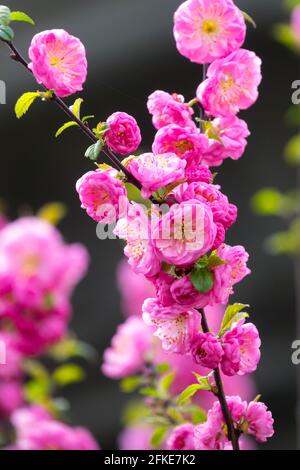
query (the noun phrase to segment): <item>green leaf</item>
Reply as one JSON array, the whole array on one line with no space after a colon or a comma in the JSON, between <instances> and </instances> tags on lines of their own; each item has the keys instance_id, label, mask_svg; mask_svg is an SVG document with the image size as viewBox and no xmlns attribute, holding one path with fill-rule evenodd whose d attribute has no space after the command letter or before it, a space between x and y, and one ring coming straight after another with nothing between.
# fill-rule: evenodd
<instances>
[{"instance_id":1,"label":"green leaf","mask_svg":"<svg viewBox=\"0 0 300 470\"><path fill-rule=\"evenodd\" d=\"M192 283L196 290L201 293L206 293L210 291L213 287L214 282L214 278L213 273L208 270L209 269L203 269L196 267L195 267L189 276Z\"/></svg>"},{"instance_id":2,"label":"green leaf","mask_svg":"<svg viewBox=\"0 0 300 470\"><path fill-rule=\"evenodd\" d=\"M35 24L32 18L25 13L20 11L12 11L10 15L10 20L13 21L20 21L29 23L33 25Z\"/></svg>"},{"instance_id":3,"label":"green leaf","mask_svg":"<svg viewBox=\"0 0 300 470\"><path fill-rule=\"evenodd\" d=\"M164 441L169 428L167 427L169 426L163 426L163 425L157 428L156 428L151 438L151 439L150 443L152 448L156 448L160 447L163 442Z\"/></svg>"},{"instance_id":4,"label":"green leaf","mask_svg":"<svg viewBox=\"0 0 300 470\"><path fill-rule=\"evenodd\" d=\"M88 158L93 161L96 161L100 153L103 148L104 144L103 140L99 140L96 144L91 145L87 150L85 154L85 157Z\"/></svg>"},{"instance_id":5,"label":"green leaf","mask_svg":"<svg viewBox=\"0 0 300 470\"><path fill-rule=\"evenodd\" d=\"M183 405L185 403L197 393L198 391L203 390L202 386L199 384L193 384L189 386L180 394L180 395L177 401L178 406L179 405Z\"/></svg>"},{"instance_id":6,"label":"green leaf","mask_svg":"<svg viewBox=\"0 0 300 470\"><path fill-rule=\"evenodd\" d=\"M297 51L297 47L295 39L295 37L291 28L288 24L278 24L274 26L273 31L273 35L276 40L283 45L288 48L295 52Z\"/></svg>"},{"instance_id":7,"label":"green leaf","mask_svg":"<svg viewBox=\"0 0 300 470\"><path fill-rule=\"evenodd\" d=\"M84 100L81 98L77 98L74 103L71 107L71 109L73 113L76 117L80 119L80 114L81 106Z\"/></svg>"},{"instance_id":8,"label":"green leaf","mask_svg":"<svg viewBox=\"0 0 300 470\"><path fill-rule=\"evenodd\" d=\"M56 138L60 136L65 130L71 127L78 126L78 125L75 121L72 121L68 122L61 126L58 130L55 135Z\"/></svg>"},{"instance_id":9,"label":"green leaf","mask_svg":"<svg viewBox=\"0 0 300 470\"><path fill-rule=\"evenodd\" d=\"M146 388L141 389L140 393L144 396L150 396L148 397L158 398L159 396L159 391L154 388L148 387L144 387Z\"/></svg>"},{"instance_id":10,"label":"green leaf","mask_svg":"<svg viewBox=\"0 0 300 470\"><path fill-rule=\"evenodd\" d=\"M163 374L169 372L170 368L170 365L167 363L160 363L162 364L158 364L155 368L156 372L159 374Z\"/></svg>"},{"instance_id":11,"label":"green leaf","mask_svg":"<svg viewBox=\"0 0 300 470\"><path fill-rule=\"evenodd\" d=\"M284 5L287 9L291 10L297 6L298 5L300 5L300 0L284 0Z\"/></svg>"},{"instance_id":12,"label":"green leaf","mask_svg":"<svg viewBox=\"0 0 300 470\"><path fill-rule=\"evenodd\" d=\"M79 366L75 364L67 364L59 367L54 371L53 375L53 379L57 384L61 386L65 386L83 381L85 377L85 373L83 369Z\"/></svg>"},{"instance_id":13,"label":"green leaf","mask_svg":"<svg viewBox=\"0 0 300 470\"><path fill-rule=\"evenodd\" d=\"M219 336L223 336L231 327L233 324L240 320L244 318L248 318L249 314L245 312L241 311L245 308L247 308L250 306L245 304L236 303L232 305L231 305L226 309L221 326Z\"/></svg>"},{"instance_id":14,"label":"green leaf","mask_svg":"<svg viewBox=\"0 0 300 470\"><path fill-rule=\"evenodd\" d=\"M286 114L285 118L288 125L297 127L300 126L300 105L294 105L290 107Z\"/></svg>"},{"instance_id":15,"label":"green leaf","mask_svg":"<svg viewBox=\"0 0 300 470\"><path fill-rule=\"evenodd\" d=\"M97 356L97 352L89 345L83 342L79 341L75 338L70 337L61 341L52 347L48 351L48 355L56 361L62 362L68 360L75 358L83 358L89 360L93 359Z\"/></svg>"},{"instance_id":16,"label":"green leaf","mask_svg":"<svg viewBox=\"0 0 300 470\"><path fill-rule=\"evenodd\" d=\"M207 420L207 413L202 409L195 405L191 404L185 408L185 412L191 415L191 419L193 424L195 425L205 423Z\"/></svg>"},{"instance_id":17,"label":"green leaf","mask_svg":"<svg viewBox=\"0 0 300 470\"><path fill-rule=\"evenodd\" d=\"M170 389L175 379L175 373L172 373L168 374L163 377L162 378L159 383L159 389L161 393L165 396L168 396Z\"/></svg>"},{"instance_id":18,"label":"green leaf","mask_svg":"<svg viewBox=\"0 0 300 470\"><path fill-rule=\"evenodd\" d=\"M7 6L1 5L0 8L0 24L3 25L8 25L10 22L11 11L10 10Z\"/></svg>"},{"instance_id":19,"label":"green leaf","mask_svg":"<svg viewBox=\"0 0 300 470\"><path fill-rule=\"evenodd\" d=\"M27 92L22 95L18 100L15 106L15 112L18 119L20 119L29 109L34 102L39 96L39 92Z\"/></svg>"},{"instance_id":20,"label":"green leaf","mask_svg":"<svg viewBox=\"0 0 300 470\"><path fill-rule=\"evenodd\" d=\"M37 403L41 404L48 400L49 392L49 386L47 382L38 380L39 381L28 381L24 386L24 392L25 398L28 402L33 403Z\"/></svg>"},{"instance_id":21,"label":"green leaf","mask_svg":"<svg viewBox=\"0 0 300 470\"><path fill-rule=\"evenodd\" d=\"M246 21L250 23L254 28L257 28L257 26L254 20L247 12L241 11L241 12L243 15Z\"/></svg>"},{"instance_id":22,"label":"green leaf","mask_svg":"<svg viewBox=\"0 0 300 470\"><path fill-rule=\"evenodd\" d=\"M1 25L0 23L0 39L5 41L10 42L12 41L14 37L14 33L11 27L7 25Z\"/></svg>"},{"instance_id":23,"label":"green leaf","mask_svg":"<svg viewBox=\"0 0 300 470\"><path fill-rule=\"evenodd\" d=\"M26 373L28 375L32 377L37 380L44 381L50 381L50 378L47 370L40 362L33 360L25 360L23 363L23 369Z\"/></svg>"},{"instance_id":24,"label":"green leaf","mask_svg":"<svg viewBox=\"0 0 300 470\"><path fill-rule=\"evenodd\" d=\"M282 213L283 206L284 202L284 197L277 189L273 188L266 188L257 192L253 197L251 203L252 210L257 214L263 216L267 216L278 215Z\"/></svg>"},{"instance_id":25,"label":"green leaf","mask_svg":"<svg viewBox=\"0 0 300 470\"><path fill-rule=\"evenodd\" d=\"M223 260L217 255L215 251L210 255L210 256L208 259L208 266L210 269L216 267L226 264L227 264L227 262Z\"/></svg>"},{"instance_id":26,"label":"green leaf","mask_svg":"<svg viewBox=\"0 0 300 470\"><path fill-rule=\"evenodd\" d=\"M122 380L120 384L121 388L121 390L125 393L131 393L135 391L141 384L141 378L137 376L133 376L131 377L127 377Z\"/></svg>"},{"instance_id":27,"label":"green leaf","mask_svg":"<svg viewBox=\"0 0 300 470\"><path fill-rule=\"evenodd\" d=\"M284 153L286 161L290 164L293 165L299 165L300 163L300 134L291 138L287 145L286 145Z\"/></svg>"},{"instance_id":28,"label":"green leaf","mask_svg":"<svg viewBox=\"0 0 300 470\"><path fill-rule=\"evenodd\" d=\"M209 376L204 377L194 372L193 373L193 374L196 378L198 382L201 386L202 388L200 389L209 391L211 390L211 386L209 382Z\"/></svg>"}]
</instances>

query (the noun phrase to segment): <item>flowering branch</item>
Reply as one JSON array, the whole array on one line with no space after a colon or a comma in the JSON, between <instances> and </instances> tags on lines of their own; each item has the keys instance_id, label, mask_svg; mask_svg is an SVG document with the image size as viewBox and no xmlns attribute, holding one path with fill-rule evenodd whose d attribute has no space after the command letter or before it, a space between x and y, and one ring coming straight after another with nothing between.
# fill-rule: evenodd
<instances>
[{"instance_id":1,"label":"flowering branch","mask_svg":"<svg viewBox=\"0 0 300 470\"><path fill-rule=\"evenodd\" d=\"M57 96L54 92L51 92L50 100L57 104L62 111L76 123L84 134L95 144L100 140L95 136L95 135L89 128L86 124L81 121L72 111L61 98ZM140 183L127 169L119 160L115 154L111 150L107 149L102 149L103 152L119 170L123 172L126 177L128 182L133 184L135 186L140 190L142 187ZM31 72L30 68L28 68L28 63L12 42L1 39L0 40L5 43L12 52L11 56L12 60L16 61L25 67L27 71Z\"/></svg>"}]
</instances>

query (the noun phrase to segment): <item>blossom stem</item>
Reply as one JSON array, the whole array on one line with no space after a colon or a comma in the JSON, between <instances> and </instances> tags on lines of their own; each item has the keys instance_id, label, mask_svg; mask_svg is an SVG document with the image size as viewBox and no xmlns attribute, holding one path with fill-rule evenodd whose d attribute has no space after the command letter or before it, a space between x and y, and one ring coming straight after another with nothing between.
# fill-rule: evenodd
<instances>
[{"instance_id":1,"label":"blossom stem","mask_svg":"<svg viewBox=\"0 0 300 470\"><path fill-rule=\"evenodd\" d=\"M59 107L71 120L76 122L76 123L84 134L95 144L98 142L98 139L89 127L84 123L77 117L60 97L59 98L54 92L50 100L56 103ZM142 185L140 183L128 170L120 161L116 155L107 148L102 150L102 151L109 159L119 170L123 172L127 179L127 181L135 186L140 190L142 189ZM9 48L12 51L11 58L25 67L28 72L32 73L28 66L29 65L22 55L11 41L2 40Z\"/></svg>"},{"instance_id":2,"label":"blossom stem","mask_svg":"<svg viewBox=\"0 0 300 470\"><path fill-rule=\"evenodd\" d=\"M216 368L214 371L214 377L216 384L217 390L216 394L220 403L224 418L227 428L228 432L228 436L232 444L233 450L240 450L239 445L239 438L234 426L232 418L226 399L223 383L221 376L220 369ZM201 312L201 320L202 328L204 333L209 333L210 330L208 324L204 309L201 309L200 314Z\"/></svg>"}]
</instances>

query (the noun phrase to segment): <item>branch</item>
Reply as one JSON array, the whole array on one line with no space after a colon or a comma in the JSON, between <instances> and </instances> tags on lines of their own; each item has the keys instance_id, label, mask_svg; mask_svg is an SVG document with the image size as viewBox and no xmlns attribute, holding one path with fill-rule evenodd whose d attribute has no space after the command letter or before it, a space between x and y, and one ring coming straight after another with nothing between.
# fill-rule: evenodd
<instances>
[{"instance_id":1,"label":"branch","mask_svg":"<svg viewBox=\"0 0 300 470\"><path fill-rule=\"evenodd\" d=\"M61 110L72 120L75 121L81 130L94 144L98 142L97 138L94 134L70 109L63 100L54 93L51 100L58 105ZM142 189L142 185L140 183L127 169L119 160L117 156L107 148L102 151L117 168L125 174L127 181L135 186L140 190ZM19 63L24 66L29 73L32 73L28 67L28 63L21 54L12 42L3 40L0 40L5 43L11 51L11 59ZM48 90L44 87L48 91Z\"/></svg>"},{"instance_id":2,"label":"branch","mask_svg":"<svg viewBox=\"0 0 300 470\"><path fill-rule=\"evenodd\" d=\"M219 368L214 370L214 376L217 388L216 394L220 403L224 418L228 431L228 436L232 444L233 450L240 450L239 445L239 438L235 429L231 414L226 400L223 383L222 380ZM202 323L202 328L204 333L208 333L210 331L208 326L207 319L203 308L200 312L201 313Z\"/></svg>"}]
</instances>

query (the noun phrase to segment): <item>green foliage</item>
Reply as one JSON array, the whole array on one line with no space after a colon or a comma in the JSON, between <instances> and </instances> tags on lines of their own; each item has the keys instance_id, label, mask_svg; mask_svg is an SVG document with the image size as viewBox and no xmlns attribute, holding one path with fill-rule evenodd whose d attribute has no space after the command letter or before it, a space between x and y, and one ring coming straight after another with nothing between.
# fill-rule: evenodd
<instances>
[{"instance_id":1,"label":"green foliage","mask_svg":"<svg viewBox=\"0 0 300 470\"><path fill-rule=\"evenodd\" d=\"M7 6L1 5L0 8L0 25L4 25L5 26L9 24L11 20L11 12L9 8Z\"/></svg>"},{"instance_id":2,"label":"green foliage","mask_svg":"<svg viewBox=\"0 0 300 470\"><path fill-rule=\"evenodd\" d=\"M251 203L252 209L256 214L264 216L281 215L284 204L284 197L277 189L273 188L266 188L257 192L253 197Z\"/></svg>"},{"instance_id":3,"label":"green foliage","mask_svg":"<svg viewBox=\"0 0 300 470\"><path fill-rule=\"evenodd\" d=\"M42 219L55 226L59 224L61 220L65 217L67 210L65 205L61 203L55 202L44 205L39 211L38 210L37 216Z\"/></svg>"},{"instance_id":4,"label":"green foliage","mask_svg":"<svg viewBox=\"0 0 300 470\"><path fill-rule=\"evenodd\" d=\"M201 268L196 265L192 271L189 276L192 283L195 288L198 292L203 293L203 294L208 292L212 289L214 281L213 273L206 268Z\"/></svg>"},{"instance_id":5,"label":"green foliage","mask_svg":"<svg viewBox=\"0 0 300 470\"><path fill-rule=\"evenodd\" d=\"M64 364L66 365L59 366L54 372L52 376L54 382L60 386L65 386L76 383L81 382L85 379L85 373L83 369L79 365L75 364Z\"/></svg>"},{"instance_id":6,"label":"green foliage","mask_svg":"<svg viewBox=\"0 0 300 470\"><path fill-rule=\"evenodd\" d=\"M141 378L138 376L134 376L130 377L127 377L122 380L120 384L121 390L125 393L131 393L138 389L138 388L141 384Z\"/></svg>"},{"instance_id":7,"label":"green foliage","mask_svg":"<svg viewBox=\"0 0 300 470\"><path fill-rule=\"evenodd\" d=\"M187 387L180 395L177 401L177 403L179 406L184 404L190 400L198 391L203 390L210 390L210 386L204 381L202 384L198 383L199 384L193 384Z\"/></svg>"},{"instance_id":8,"label":"green foliage","mask_svg":"<svg viewBox=\"0 0 300 470\"><path fill-rule=\"evenodd\" d=\"M289 230L277 233L268 238L266 245L269 252L274 255L286 254L290 255L299 254L300 252L300 219L298 218L291 223Z\"/></svg>"},{"instance_id":9,"label":"green foliage","mask_svg":"<svg viewBox=\"0 0 300 470\"><path fill-rule=\"evenodd\" d=\"M67 361L71 359L78 358L82 358L91 361L97 358L97 352L91 346L84 342L80 341L73 337L69 337L64 339L48 350L48 355L53 359L58 362L62 362Z\"/></svg>"},{"instance_id":10,"label":"green foliage","mask_svg":"<svg viewBox=\"0 0 300 470\"><path fill-rule=\"evenodd\" d=\"M55 135L56 138L60 136L63 132L71 127L78 126L78 124L74 121L69 121L61 126L57 131Z\"/></svg>"},{"instance_id":11,"label":"green foliage","mask_svg":"<svg viewBox=\"0 0 300 470\"><path fill-rule=\"evenodd\" d=\"M10 42L12 41L14 37L14 33L11 27L7 25L0 24L0 39L5 41Z\"/></svg>"},{"instance_id":12,"label":"green foliage","mask_svg":"<svg viewBox=\"0 0 300 470\"><path fill-rule=\"evenodd\" d=\"M252 17L247 13L243 11L241 11L246 21L248 22L255 28L257 27L256 23Z\"/></svg>"},{"instance_id":13,"label":"green foliage","mask_svg":"<svg viewBox=\"0 0 300 470\"><path fill-rule=\"evenodd\" d=\"M286 161L291 165L292 165L296 166L300 164L300 134L298 134L290 139L285 148L284 154L285 156Z\"/></svg>"},{"instance_id":14,"label":"green foliage","mask_svg":"<svg viewBox=\"0 0 300 470\"><path fill-rule=\"evenodd\" d=\"M300 5L300 0L284 0L284 5L287 9L291 10L295 8L298 5Z\"/></svg>"},{"instance_id":15,"label":"green foliage","mask_svg":"<svg viewBox=\"0 0 300 470\"><path fill-rule=\"evenodd\" d=\"M243 309L247 308L250 306L245 304L235 303L235 304L228 306L225 312L222 322L219 335L221 337L231 328L233 324L240 320L244 318L249 318L249 314L243 311Z\"/></svg>"},{"instance_id":16,"label":"green foliage","mask_svg":"<svg viewBox=\"0 0 300 470\"><path fill-rule=\"evenodd\" d=\"M300 105L294 105L290 107L286 114L285 119L288 125L296 127L300 126Z\"/></svg>"},{"instance_id":17,"label":"green foliage","mask_svg":"<svg viewBox=\"0 0 300 470\"><path fill-rule=\"evenodd\" d=\"M15 106L15 113L17 118L19 119L25 114L26 114L29 109L36 99L40 96L39 92L26 92L19 98Z\"/></svg>"},{"instance_id":18,"label":"green foliage","mask_svg":"<svg viewBox=\"0 0 300 470\"><path fill-rule=\"evenodd\" d=\"M74 103L71 107L71 110L76 117L80 119L80 116L81 106L84 101L82 98L77 98Z\"/></svg>"},{"instance_id":19,"label":"green foliage","mask_svg":"<svg viewBox=\"0 0 300 470\"><path fill-rule=\"evenodd\" d=\"M158 364L155 368L155 369L158 374L162 374L166 373L170 371L170 365L167 363L160 363L162 364Z\"/></svg>"},{"instance_id":20,"label":"green foliage","mask_svg":"<svg viewBox=\"0 0 300 470\"><path fill-rule=\"evenodd\" d=\"M92 145L86 150L85 157L88 158L93 161L96 161L104 146L104 142L103 140L99 140L98 142Z\"/></svg>"},{"instance_id":21,"label":"green foliage","mask_svg":"<svg viewBox=\"0 0 300 470\"><path fill-rule=\"evenodd\" d=\"M163 376L160 380L158 384L158 389L159 393L162 398L168 398L170 389L175 379L175 373L172 372L168 374Z\"/></svg>"},{"instance_id":22,"label":"green foliage","mask_svg":"<svg viewBox=\"0 0 300 470\"><path fill-rule=\"evenodd\" d=\"M12 11L10 15L10 21L18 21L30 23L32 25L34 25L35 24L32 18L25 13L20 11Z\"/></svg>"},{"instance_id":23,"label":"green foliage","mask_svg":"<svg viewBox=\"0 0 300 470\"><path fill-rule=\"evenodd\" d=\"M276 40L284 46L287 47L294 52L298 51L297 50L297 46L293 32L291 28L288 24L278 24L274 26L273 31L273 35Z\"/></svg>"}]
</instances>

